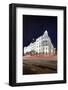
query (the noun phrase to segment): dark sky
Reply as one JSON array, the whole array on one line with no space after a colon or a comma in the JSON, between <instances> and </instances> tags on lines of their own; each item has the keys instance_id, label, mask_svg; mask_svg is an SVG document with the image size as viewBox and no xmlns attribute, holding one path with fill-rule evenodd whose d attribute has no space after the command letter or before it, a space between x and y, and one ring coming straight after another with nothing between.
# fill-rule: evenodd
<instances>
[{"instance_id":1,"label":"dark sky","mask_svg":"<svg viewBox=\"0 0 68 90\"><path fill-rule=\"evenodd\" d=\"M55 47L57 48L57 17L55 16L42 16L28 15L23 15L23 46L27 46L28 45L32 42L33 38L36 39L40 36L43 35L44 31L47 30L48 31L48 35L49 35L54 46Z\"/></svg>"}]
</instances>

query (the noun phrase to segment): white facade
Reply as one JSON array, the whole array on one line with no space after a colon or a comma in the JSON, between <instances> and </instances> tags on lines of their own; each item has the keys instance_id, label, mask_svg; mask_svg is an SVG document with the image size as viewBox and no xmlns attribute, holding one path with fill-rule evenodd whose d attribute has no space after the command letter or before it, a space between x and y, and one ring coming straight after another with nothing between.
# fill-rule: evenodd
<instances>
[{"instance_id":1,"label":"white facade","mask_svg":"<svg viewBox=\"0 0 68 90\"><path fill-rule=\"evenodd\" d=\"M55 48L54 48L50 38L48 35L48 34L47 30L46 30L43 35L38 38L37 38L35 42L31 43L26 47L24 47L24 53L25 55L28 51L28 53L34 51L34 53L36 53L41 54L39 53L44 54L54 54L55 52Z\"/></svg>"}]
</instances>

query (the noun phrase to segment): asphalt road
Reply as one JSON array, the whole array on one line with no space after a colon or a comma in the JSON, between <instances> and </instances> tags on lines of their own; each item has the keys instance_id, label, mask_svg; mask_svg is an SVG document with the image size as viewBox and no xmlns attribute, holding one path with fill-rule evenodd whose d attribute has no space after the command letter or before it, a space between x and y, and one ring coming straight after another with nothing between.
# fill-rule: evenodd
<instances>
[{"instance_id":1,"label":"asphalt road","mask_svg":"<svg viewBox=\"0 0 68 90\"><path fill-rule=\"evenodd\" d=\"M38 58L40 59L35 59L29 60L27 59L23 60L23 73L24 75L37 74L44 74L53 73L57 73L57 60L53 61L55 60L48 60L42 59Z\"/></svg>"}]
</instances>

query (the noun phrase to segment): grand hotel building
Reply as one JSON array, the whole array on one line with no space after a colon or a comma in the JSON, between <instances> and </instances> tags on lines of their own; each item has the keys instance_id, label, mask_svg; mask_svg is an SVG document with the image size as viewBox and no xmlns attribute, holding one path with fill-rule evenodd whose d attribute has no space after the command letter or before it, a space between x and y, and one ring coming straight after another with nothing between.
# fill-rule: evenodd
<instances>
[{"instance_id":1,"label":"grand hotel building","mask_svg":"<svg viewBox=\"0 0 68 90\"><path fill-rule=\"evenodd\" d=\"M35 42L31 42L27 47L24 47L24 55L30 54L28 55L36 54L40 54L53 55L56 53L56 48L54 48L54 47L49 36L48 37L48 33L47 30L46 30L43 35L37 38Z\"/></svg>"}]
</instances>

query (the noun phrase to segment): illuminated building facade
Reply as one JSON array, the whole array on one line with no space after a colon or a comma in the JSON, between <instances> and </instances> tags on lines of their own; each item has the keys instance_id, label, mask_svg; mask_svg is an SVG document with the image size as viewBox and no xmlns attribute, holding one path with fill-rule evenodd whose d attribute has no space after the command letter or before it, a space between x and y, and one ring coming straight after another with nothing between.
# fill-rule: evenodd
<instances>
[{"instance_id":1,"label":"illuminated building facade","mask_svg":"<svg viewBox=\"0 0 68 90\"><path fill-rule=\"evenodd\" d=\"M37 38L35 42L31 42L27 47L24 47L24 55L29 54L29 55L34 54L43 54L50 55L54 55L56 51L56 47L55 49L48 34L47 30L45 30L44 34L41 36Z\"/></svg>"}]
</instances>

